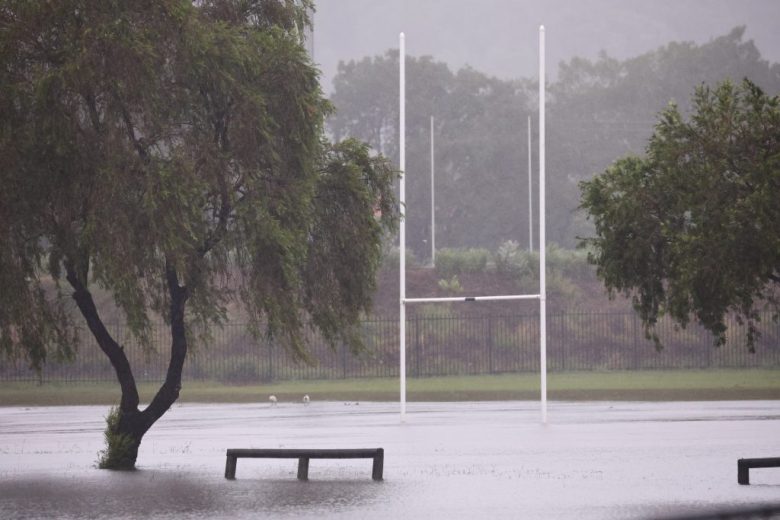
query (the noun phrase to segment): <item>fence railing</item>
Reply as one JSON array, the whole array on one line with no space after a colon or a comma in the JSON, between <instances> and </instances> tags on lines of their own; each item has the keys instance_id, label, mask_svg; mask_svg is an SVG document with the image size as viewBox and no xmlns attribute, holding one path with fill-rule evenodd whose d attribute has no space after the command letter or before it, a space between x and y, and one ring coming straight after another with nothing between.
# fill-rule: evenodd
<instances>
[{"instance_id":1,"label":"fence railing","mask_svg":"<svg viewBox=\"0 0 780 520\"><path fill-rule=\"evenodd\" d=\"M682 330L669 321L661 321L656 329L665 348L657 352L652 342L646 339L639 319L632 313L561 313L547 315L548 370L552 371L751 367L780 368L780 325L767 314L760 323L761 338L755 344L755 353L747 352L744 327L735 321L729 324L727 345L716 348L711 335L696 324ZM356 356L342 346L332 349L314 333L309 333L308 342L313 364L298 363L280 347L266 340L253 338L244 324L231 323L213 332L213 344L190 350L185 364L184 377L188 380L210 380L233 383L247 383L297 379L331 379L399 376L398 320L390 318L373 318L361 322L366 350ZM539 318L532 315L439 316L414 316L407 321L407 374L412 377L539 371ZM49 360L40 374L30 371L23 360L0 359L0 381L114 381L114 373L108 361L88 334L84 332L82 344L74 361L60 363ZM138 345L125 326L111 326L110 331L124 348L138 381L160 381L164 379L169 358L169 332L164 326L156 327L147 346Z\"/></svg>"}]
</instances>

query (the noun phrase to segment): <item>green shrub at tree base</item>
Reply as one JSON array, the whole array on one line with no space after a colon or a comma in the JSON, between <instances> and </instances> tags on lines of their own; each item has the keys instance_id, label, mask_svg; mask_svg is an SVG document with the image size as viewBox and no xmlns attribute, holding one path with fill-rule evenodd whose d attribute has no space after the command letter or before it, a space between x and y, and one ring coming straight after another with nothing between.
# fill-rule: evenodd
<instances>
[{"instance_id":1,"label":"green shrub at tree base","mask_svg":"<svg viewBox=\"0 0 780 520\"><path fill-rule=\"evenodd\" d=\"M104 436L105 448L98 453L98 459L97 464L98 468L103 469L123 470L134 469L135 458L135 454L133 450L134 440L128 435L119 432L120 411L117 406L112 406L106 418L106 427L104 431Z\"/></svg>"}]
</instances>

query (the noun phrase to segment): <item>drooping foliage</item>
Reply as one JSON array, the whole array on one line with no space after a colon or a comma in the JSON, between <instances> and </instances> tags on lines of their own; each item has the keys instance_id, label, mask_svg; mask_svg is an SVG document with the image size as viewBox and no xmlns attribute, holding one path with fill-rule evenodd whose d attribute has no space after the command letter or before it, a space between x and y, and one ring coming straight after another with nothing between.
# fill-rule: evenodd
<instances>
[{"instance_id":1,"label":"drooping foliage","mask_svg":"<svg viewBox=\"0 0 780 520\"><path fill-rule=\"evenodd\" d=\"M595 224L595 237L583 241L591 252L589 257L608 290L633 296L633 302L650 335L660 316L668 315L684 327L693 318L714 334L716 345L726 342L725 316L732 313L748 324L746 342L752 351L761 307L771 308L776 320L780 306L777 290L780 285L780 130L780 97L769 96L747 79L738 86L726 81L714 88L699 86L692 100L693 113L687 121L674 104L668 107L660 116L644 156L626 156L593 179L582 183L582 205Z\"/></svg>"},{"instance_id":2,"label":"drooping foliage","mask_svg":"<svg viewBox=\"0 0 780 520\"><path fill-rule=\"evenodd\" d=\"M308 0L144 0L133 2L66 0L54 2L0 0L0 313L0 345L7 354L24 356L38 369L50 353L73 356L77 329L85 323L114 367L123 393L117 430L138 440L178 396L189 341L223 321L230 305L245 308L257 332L269 331L296 356L304 357L306 327L318 327L331 342L343 340L358 349L355 321L369 306L384 231L395 225L392 167L355 140L332 145L323 138L323 120L331 108L320 92L318 73L302 45L311 5ZM160 316L171 326L171 361L165 382L147 409L139 412L136 384L121 345L108 331L90 290L95 286L111 295L135 335L144 339L153 316Z\"/></svg>"}]
</instances>

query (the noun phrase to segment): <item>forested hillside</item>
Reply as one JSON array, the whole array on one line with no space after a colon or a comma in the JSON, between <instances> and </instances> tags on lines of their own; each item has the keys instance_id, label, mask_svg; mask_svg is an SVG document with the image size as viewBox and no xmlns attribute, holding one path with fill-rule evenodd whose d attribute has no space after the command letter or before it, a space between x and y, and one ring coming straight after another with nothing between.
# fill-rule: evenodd
<instances>
[{"instance_id":1,"label":"forested hillside","mask_svg":"<svg viewBox=\"0 0 780 520\"><path fill-rule=\"evenodd\" d=\"M407 245L425 259L430 248L430 116L435 116L436 210L436 245L441 248L476 247L496 248L507 239L528 245L527 116L531 116L534 129L532 147L534 177L537 169L537 88L535 79L501 80L469 68L454 71L434 57L407 57ZM651 52L622 61L603 55L596 60L576 58L560 65L556 82L549 85L547 125L547 240L570 248L591 230L579 207L578 182L588 179L627 153L641 153L653 129L657 114L673 101L687 112L694 87L703 83L714 84L727 78L739 81L746 77L771 94L780 92L780 65L764 60L753 42L745 39L743 26L703 45L674 41ZM352 136L368 141L375 149L398 161L398 55L396 50L340 65L331 99L337 110L327 123L336 139ZM532 188L534 215L538 206L536 182Z\"/></svg>"}]
</instances>

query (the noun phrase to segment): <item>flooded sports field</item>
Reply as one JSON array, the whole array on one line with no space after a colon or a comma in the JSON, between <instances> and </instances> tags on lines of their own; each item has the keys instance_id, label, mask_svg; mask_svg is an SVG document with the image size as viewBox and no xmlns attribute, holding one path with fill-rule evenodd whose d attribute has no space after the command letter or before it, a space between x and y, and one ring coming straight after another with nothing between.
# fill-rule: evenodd
<instances>
[{"instance_id":1,"label":"flooded sports field","mask_svg":"<svg viewBox=\"0 0 780 520\"><path fill-rule=\"evenodd\" d=\"M780 401L729 402L635 403L550 403L548 424L542 426L537 402L411 403L405 424L400 424L397 403L327 402L238 405L177 405L145 437L138 459L139 471L123 473L93 469L102 440L106 407L0 408L0 518L174 518L195 519L218 518L368 518L377 519L498 518L581 519L661 518L780 504L780 468L751 469L751 486L737 485L737 458L780 456ZM224 479L226 448L372 448L385 448L384 481L371 481L371 460L311 460L307 483L296 480L296 460L239 459L235 481Z\"/></svg>"}]
</instances>

